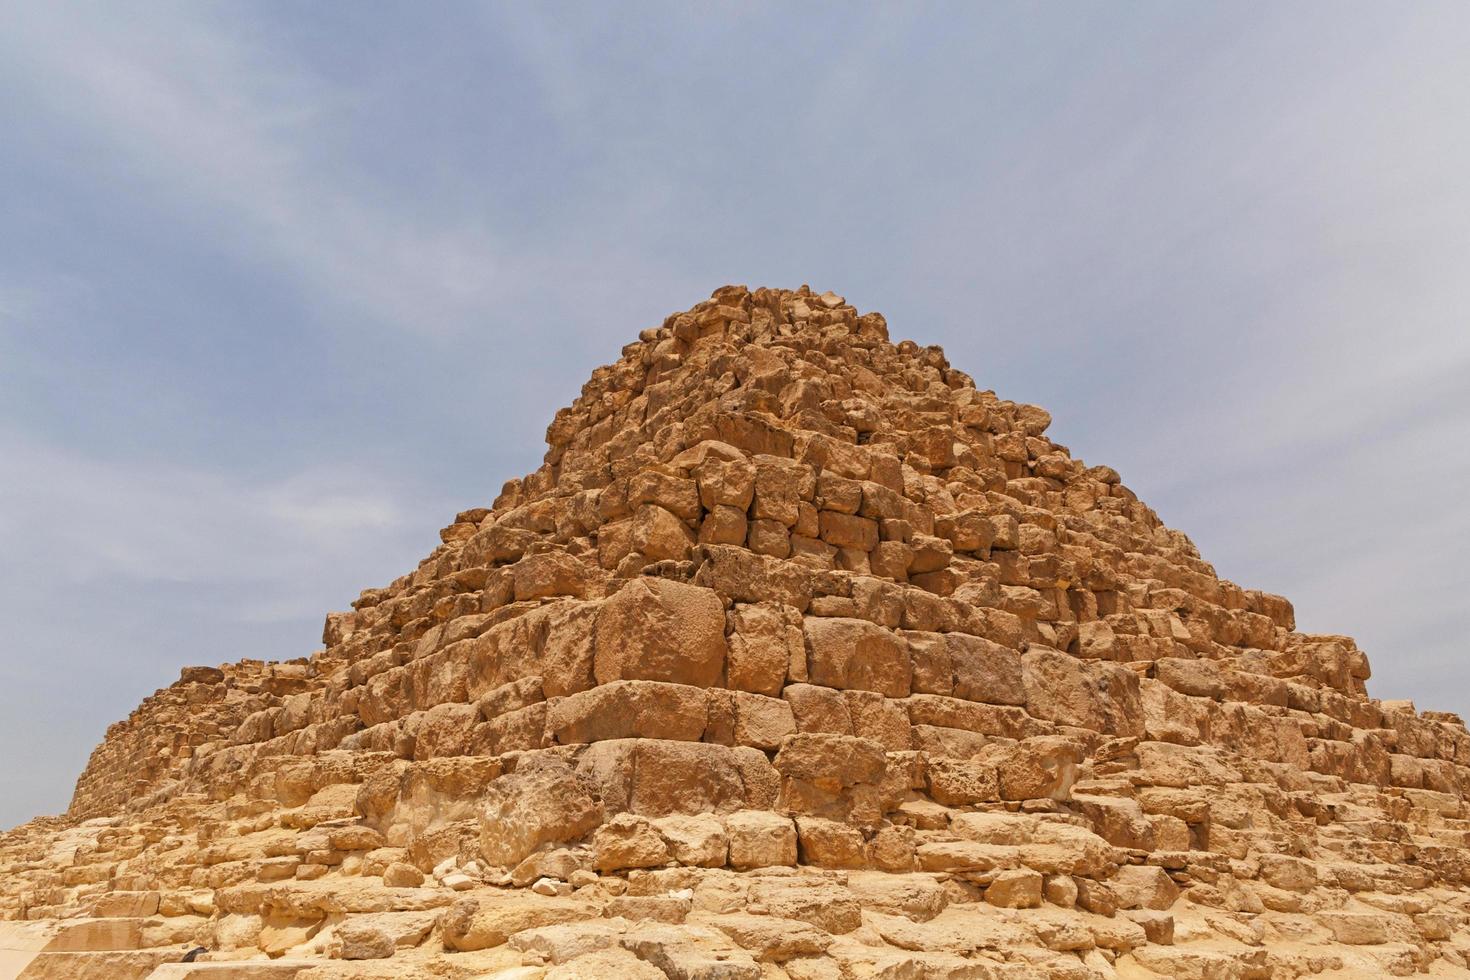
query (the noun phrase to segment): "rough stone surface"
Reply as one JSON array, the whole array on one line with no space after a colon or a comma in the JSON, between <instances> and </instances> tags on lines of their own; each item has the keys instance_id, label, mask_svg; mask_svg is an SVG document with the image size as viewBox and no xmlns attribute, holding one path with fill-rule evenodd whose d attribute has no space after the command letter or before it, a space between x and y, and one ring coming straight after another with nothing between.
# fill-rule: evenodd
<instances>
[{"instance_id":1,"label":"rough stone surface","mask_svg":"<svg viewBox=\"0 0 1470 980\"><path fill-rule=\"evenodd\" d=\"M640 578L628 583L603 604L597 616L594 673L599 684L621 679L661 681L705 687L715 684L722 674L727 647L724 635L724 608L715 592L678 582L651 578Z\"/></svg>"}]
</instances>

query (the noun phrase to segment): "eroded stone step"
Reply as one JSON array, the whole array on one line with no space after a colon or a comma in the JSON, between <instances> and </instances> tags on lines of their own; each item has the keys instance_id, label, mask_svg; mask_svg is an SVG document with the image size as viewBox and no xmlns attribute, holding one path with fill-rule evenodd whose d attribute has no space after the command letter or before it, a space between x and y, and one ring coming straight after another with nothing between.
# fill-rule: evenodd
<instances>
[{"instance_id":1,"label":"eroded stone step","mask_svg":"<svg viewBox=\"0 0 1470 980\"><path fill-rule=\"evenodd\" d=\"M28 922L0 921L0 980L15 980L56 935L57 927L55 922Z\"/></svg>"},{"instance_id":2,"label":"eroded stone step","mask_svg":"<svg viewBox=\"0 0 1470 980\"><path fill-rule=\"evenodd\" d=\"M147 976L147 980L292 980L302 971L308 968L324 966L325 960L263 960L259 961L208 962L196 963L167 963L160 966Z\"/></svg>"},{"instance_id":3,"label":"eroded stone step","mask_svg":"<svg viewBox=\"0 0 1470 980\"><path fill-rule=\"evenodd\" d=\"M87 903L87 915L96 918L144 918L158 914L160 903L160 893L156 891L113 891L95 897Z\"/></svg>"},{"instance_id":4,"label":"eroded stone step","mask_svg":"<svg viewBox=\"0 0 1470 980\"><path fill-rule=\"evenodd\" d=\"M43 952L36 956L18 976L16 980L144 980L162 964L180 961L187 951L182 948L150 950L118 950L79 952Z\"/></svg>"},{"instance_id":5,"label":"eroded stone step","mask_svg":"<svg viewBox=\"0 0 1470 980\"><path fill-rule=\"evenodd\" d=\"M138 950L143 947L142 934L146 919L133 917L100 917L76 919L60 923L57 932L45 948L45 952L90 952Z\"/></svg>"}]
</instances>

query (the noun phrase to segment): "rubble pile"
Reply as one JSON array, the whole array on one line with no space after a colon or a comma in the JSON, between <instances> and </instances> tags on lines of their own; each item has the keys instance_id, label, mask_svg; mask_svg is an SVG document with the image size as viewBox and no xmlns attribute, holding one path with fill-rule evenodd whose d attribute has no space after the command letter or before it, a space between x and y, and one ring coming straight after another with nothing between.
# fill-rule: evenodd
<instances>
[{"instance_id":1,"label":"rubble pile","mask_svg":"<svg viewBox=\"0 0 1470 980\"><path fill-rule=\"evenodd\" d=\"M111 729L79 780L70 811L0 836L0 978L442 978L746 980L1236 978L1470 976L1470 737L1458 716L1367 697L1368 660L1349 637L1297 633L1288 600L1228 583L1105 466L1087 466L1046 436L1050 415L980 389L936 348L889 341L885 320L830 293L726 287L628 345L549 426L543 467L506 485L493 506L461 512L416 570L326 618L323 649L302 660L192 668Z\"/></svg>"}]
</instances>

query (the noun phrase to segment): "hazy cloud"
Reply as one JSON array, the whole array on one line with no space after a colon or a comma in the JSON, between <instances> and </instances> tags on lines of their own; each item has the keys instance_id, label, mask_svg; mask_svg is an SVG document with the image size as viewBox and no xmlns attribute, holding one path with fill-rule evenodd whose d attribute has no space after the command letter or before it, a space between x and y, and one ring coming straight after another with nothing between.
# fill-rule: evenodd
<instances>
[{"instance_id":1,"label":"hazy cloud","mask_svg":"<svg viewBox=\"0 0 1470 980\"><path fill-rule=\"evenodd\" d=\"M388 189L363 182L354 161L332 155L333 131L357 94L265 49L245 42L217 8L175 6L172 17L148 19L114 6L93 6L84 17L68 4L16 7L0 43L10 75L51 117L85 129L88 142L157 192L166 205L187 213L201 235L221 234L289 269L316 299L340 310L426 333L458 330L487 307L517 275L516 262L478 222L426 218Z\"/></svg>"}]
</instances>

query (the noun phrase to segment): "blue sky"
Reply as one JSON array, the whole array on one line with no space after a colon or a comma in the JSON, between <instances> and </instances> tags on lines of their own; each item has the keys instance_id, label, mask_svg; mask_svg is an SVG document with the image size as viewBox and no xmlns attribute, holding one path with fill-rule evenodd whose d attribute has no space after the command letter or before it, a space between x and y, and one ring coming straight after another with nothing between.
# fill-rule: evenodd
<instances>
[{"instance_id":1,"label":"blue sky","mask_svg":"<svg viewBox=\"0 0 1470 980\"><path fill-rule=\"evenodd\" d=\"M1354 634L1375 664L1372 693L1448 710L1470 710L1466 545L1470 537L1470 185L1470 8L1462 3L803 4L439 4L6 4L0 48L0 609L6 627L0 672L0 827L65 807L73 780L107 726L187 665L304 656L317 647L323 613L413 567L457 509L488 503L504 480L538 465L546 422L635 333L728 282L832 289L887 316L893 335L940 345L983 386L1053 411L1052 435L1090 463L1108 463L1230 579L1291 596L1303 629Z\"/></svg>"}]
</instances>

